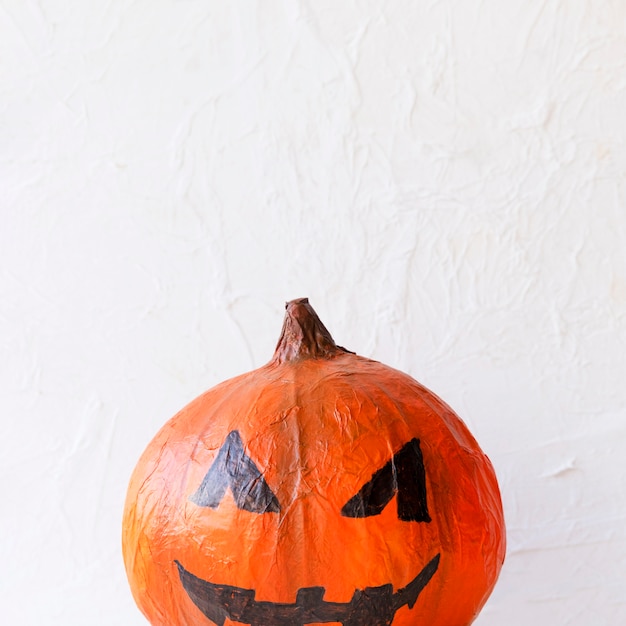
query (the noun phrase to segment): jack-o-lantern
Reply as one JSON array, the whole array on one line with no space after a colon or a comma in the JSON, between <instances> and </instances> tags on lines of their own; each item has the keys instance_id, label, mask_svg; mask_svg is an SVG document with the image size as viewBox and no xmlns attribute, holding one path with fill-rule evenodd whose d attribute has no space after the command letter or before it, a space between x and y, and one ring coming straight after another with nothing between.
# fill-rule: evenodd
<instances>
[{"instance_id":1,"label":"jack-o-lantern","mask_svg":"<svg viewBox=\"0 0 626 626\"><path fill-rule=\"evenodd\" d=\"M462 421L436 396L407 375L338 347L305 298L288 303L284 325L273 360L263 367L220 384L193 401L162 428L142 456L130 481L123 523L123 553L130 583L137 604L153 626L248 624L254 626L298 626L306 624L341 624L345 626L463 626L472 623L496 582L505 554L504 522L499 491L492 466Z\"/></svg>"}]
</instances>

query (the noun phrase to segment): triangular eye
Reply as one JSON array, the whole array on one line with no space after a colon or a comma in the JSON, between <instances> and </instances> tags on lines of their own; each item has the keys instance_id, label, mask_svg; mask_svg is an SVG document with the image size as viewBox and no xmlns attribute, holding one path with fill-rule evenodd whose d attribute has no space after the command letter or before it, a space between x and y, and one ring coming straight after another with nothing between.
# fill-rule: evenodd
<instances>
[{"instance_id":1,"label":"triangular eye","mask_svg":"<svg viewBox=\"0 0 626 626\"><path fill-rule=\"evenodd\" d=\"M348 517L361 518L380 514L392 498L397 494L397 507L399 520L406 521L430 522L431 518L428 512L425 473L422 454L418 439L414 438L409 442L383 467L373 474L371 479L344 506L341 511L342 515Z\"/></svg>"},{"instance_id":2,"label":"triangular eye","mask_svg":"<svg viewBox=\"0 0 626 626\"><path fill-rule=\"evenodd\" d=\"M217 508L225 495L226 489L230 487L236 504L238 508L254 513L279 512L280 508L279 502L254 462L244 451L242 441L238 431L230 431L225 441L197 491L190 497L191 501L200 506L205 507Z\"/></svg>"}]
</instances>

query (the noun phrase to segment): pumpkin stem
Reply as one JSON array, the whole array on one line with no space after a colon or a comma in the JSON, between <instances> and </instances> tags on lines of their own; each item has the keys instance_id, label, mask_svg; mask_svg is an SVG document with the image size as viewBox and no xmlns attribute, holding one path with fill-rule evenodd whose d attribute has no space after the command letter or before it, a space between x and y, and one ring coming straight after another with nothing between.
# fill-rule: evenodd
<instances>
[{"instance_id":1,"label":"pumpkin stem","mask_svg":"<svg viewBox=\"0 0 626 626\"><path fill-rule=\"evenodd\" d=\"M307 298L301 298L285 303L286 312L280 337L271 363L278 364L309 358L329 358L338 354L350 352L335 344L334 340L309 303Z\"/></svg>"}]
</instances>

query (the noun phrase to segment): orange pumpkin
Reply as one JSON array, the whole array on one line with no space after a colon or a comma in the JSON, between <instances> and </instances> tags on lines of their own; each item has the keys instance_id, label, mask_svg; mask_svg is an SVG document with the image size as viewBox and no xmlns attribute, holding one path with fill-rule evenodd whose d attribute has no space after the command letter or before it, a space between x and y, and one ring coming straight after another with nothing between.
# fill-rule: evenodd
<instances>
[{"instance_id":1,"label":"orange pumpkin","mask_svg":"<svg viewBox=\"0 0 626 626\"><path fill-rule=\"evenodd\" d=\"M500 496L493 468L464 424L446 404L408 375L338 347L305 298L288 303L282 333L273 359L263 367L220 384L193 401L162 428L144 452L130 480L123 522L123 555L134 599L153 626L248 624L255 626L297 626L306 624L463 626L472 623L496 582L505 554L505 529Z\"/></svg>"}]
</instances>

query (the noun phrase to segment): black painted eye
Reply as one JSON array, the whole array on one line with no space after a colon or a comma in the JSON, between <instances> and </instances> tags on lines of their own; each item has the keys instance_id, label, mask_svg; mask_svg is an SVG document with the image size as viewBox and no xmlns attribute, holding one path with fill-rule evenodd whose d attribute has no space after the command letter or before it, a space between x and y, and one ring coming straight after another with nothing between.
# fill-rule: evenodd
<instances>
[{"instance_id":1,"label":"black painted eye","mask_svg":"<svg viewBox=\"0 0 626 626\"><path fill-rule=\"evenodd\" d=\"M403 521L431 522L427 507L425 472L419 440L414 438L409 442L383 467L374 473L369 481L342 507L341 514L346 517L361 518L380 514L392 498L397 494L397 502L398 518Z\"/></svg>"},{"instance_id":2,"label":"black painted eye","mask_svg":"<svg viewBox=\"0 0 626 626\"><path fill-rule=\"evenodd\" d=\"M265 480L254 462L244 451L242 441L238 431L230 431L225 441L197 491L190 498L191 502L203 507L217 508L222 500L228 487L230 487L236 504L238 508L255 513L280 512L280 505L275 495Z\"/></svg>"}]
</instances>

